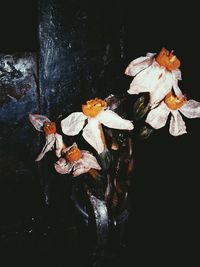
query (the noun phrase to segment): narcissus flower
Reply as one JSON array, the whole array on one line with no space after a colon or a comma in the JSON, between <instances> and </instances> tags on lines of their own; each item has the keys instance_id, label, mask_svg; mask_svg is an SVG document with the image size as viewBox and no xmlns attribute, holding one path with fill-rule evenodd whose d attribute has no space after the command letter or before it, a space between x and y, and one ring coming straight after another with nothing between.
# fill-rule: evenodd
<instances>
[{"instance_id":1,"label":"narcissus flower","mask_svg":"<svg viewBox=\"0 0 200 267\"><path fill-rule=\"evenodd\" d=\"M80 175L81 174L86 173L91 169L101 170L101 168L96 159L92 154L87 151L83 150L79 150L75 142L74 144L66 149L66 151L65 158L60 158L55 164L55 169L58 173L63 174L67 174L73 171L73 176L75 177Z\"/></svg>"},{"instance_id":2,"label":"narcissus flower","mask_svg":"<svg viewBox=\"0 0 200 267\"><path fill-rule=\"evenodd\" d=\"M145 57L140 57L132 61L125 70L125 74L131 76L135 76L132 82L128 91L126 91L130 94L137 94L145 92L150 92L150 105L153 106L157 105L169 92L173 89L177 96L181 96L181 91L178 86L178 80L181 80L181 71L179 70L180 62L178 58L171 52L163 48L157 56L152 53L147 53Z\"/></svg>"},{"instance_id":3,"label":"narcissus flower","mask_svg":"<svg viewBox=\"0 0 200 267\"><path fill-rule=\"evenodd\" d=\"M61 157L61 152L64 147L62 136L56 132L56 124L53 122L52 122L45 116L37 114L29 114L29 119L32 124L35 128L37 130L41 132L44 132L46 137L46 141L45 145L42 150L40 154L37 156L36 161L40 161L48 151L52 150L54 147L55 145L55 149L57 157Z\"/></svg>"},{"instance_id":4,"label":"narcissus flower","mask_svg":"<svg viewBox=\"0 0 200 267\"><path fill-rule=\"evenodd\" d=\"M164 99L160 104L160 105L150 111L146 119L146 122L156 129L159 129L166 125L167 120L170 113L172 114L169 131L171 135L176 136L183 135L181 134L187 133L186 130L185 122L184 122L180 113L182 113L185 117L190 118L200 118L200 102L198 102L194 100L189 100L187 101L186 97L182 95L182 96L178 97L176 96L171 92L167 94L167 95Z\"/></svg>"},{"instance_id":5,"label":"narcissus flower","mask_svg":"<svg viewBox=\"0 0 200 267\"><path fill-rule=\"evenodd\" d=\"M102 124L110 128L116 129L127 130L133 130L133 125L131 121L122 118L114 112L108 109L107 108L107 103L100 99L96 98L91 100L90 100L84 105L82 105L82 112L75 112L69 115L68 117L61 121L61 125L63 133L67 135L72 136L76 135L83 129L82 135L84 138L99 154L102 153L105 148L105 142L104 135L102 130L101 125Z\"/></svg>"}]
</instances>

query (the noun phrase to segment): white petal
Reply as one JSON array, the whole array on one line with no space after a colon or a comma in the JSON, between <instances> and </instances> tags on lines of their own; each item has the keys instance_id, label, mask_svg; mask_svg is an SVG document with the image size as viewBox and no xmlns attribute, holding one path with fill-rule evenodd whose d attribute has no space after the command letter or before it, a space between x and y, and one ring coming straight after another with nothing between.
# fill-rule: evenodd
<instances>
[{"instance_id":1,"label":"white petal","mask_svg":"<svg viewBox=\"0 0 200 267\"><path fill-rule=\"evenodd\" d=\"M73 164L68 163L64 158L60 158L54 165L56 171L61 174L66 174L70 173L73 167Z\"/></svg>"},{"instance_id":2,"label":"white petal","mask_svg":"<svg viewBox=\"0 0 200 267\"><path fill-rule=\"evenodd\" d=\"M182 80L181 71L179 69L175 69L177 70L172 71L172 75L173 75L175 79L180 80Z\"/></svg>"},{"instance_id":3,"label":"white petal","mask_svg":"<svg viewBox=\"0 0 200 267\"><path fill-rule=\"evenodd\" d=\"M164 68L162 76L158 79L157 78L157 82L155 82L154 86L151 92L150 93L150 103L152 106L158 103L171 91L173 83L173 78L171 72L170 72L165 69Z\"/></svg>"},{"instance_id":4,"label":"white petal","mask_svg":"<svg viewBox=\"0 0 200 267\"><path fill-rule=\"evenodd\" d=\"M174 73L172 73L172 85L176 96L181 97L183 95L181 90L180 89L178 85L178 80L174 75Z\"/></svg>"},{"instance_id":5,"label":"white petal","mask_svg":"<svg viewBox=\"0 0 200 267\"><path fill-rule=\"evenodd\" d=\"M155 90L159 85L163 85L162 84L163 75L166 73L165 69L155 62L153 64L139 73L133 80L128 91L126 91L130 94L138 94L144 92L151 92Z\"/></svg>"},{"instance_id":6,"label":"white petal","mask_svg":"<svg viewBox=\"0 0 200 267\"><path fill-rule=\"evenodd\" d=\"M37 130L42 132L43 131L42 127L43 127L45 121L51 122L50 121L50 120L45 116L37 114L29 114L29 119L32 124L35 128Z\"/></svg>"},{"instance_id":7,"label":"white petal","mask_svg":"<svg viewBox=\"0 0 200 267\"><path fill-rule=\"evenodd\" d=\"M45 145L42 150L41 152L37 157L35 161L40 161L48 151L52 150L52 148L55 142L55 134L50 134L52 135L47 135L46 137L46 141Z\"/></svg>"},{"instance_id":8,"label":"white petal","mask_svg":"<svg viewBox=\"0 0 200 267\"><path fill-rule=\"evenodd\" d=\"M125 72L126 75L133 76L137 75L138 73L151 65L153 61L153 58L154 54L149 53L148 56L144 57L143 56L136 59L131 62L126 69Z\"/></svg>"},{"instance_id":9,"label":"white petal","mask_svg":"<svg viewBox=\"0 0 200 267\"><path fill-rule=\"evenodd\" d=\"M90 152L86 151L81 151L82 153L82 157L81 157L83 161L85 167L87 168L91 168L99 170L101 170L101 168L97 161L97 160Z\"/></svg>"},{"instance_id":10,"label":"white petal","mask_svg":"<svg viewBox=\"0 0 200 267\"><path fill-rule=\"evenodd\" d=\"M82 134L84 138L99 154L102 153L105 147L105 146L102 140L101 135L100 129L99 126L99 122L94 118L90 118L92 119L88 119L88 123L85 128L84 126L83 133L84 134Z\"/></svg>"},{"instance_id":11,"label":"white petal","mask_svg":"<svg viewBox=\"0 0 200 267\"><path fill-rule=\"evenodd\" d=\"M189 100L179 109L184 116L188 118L200 118L200 102L194 101L196 100Z\"/></svg>"},{"instance_id":12,"label":"white petal","mask_svg":"<svg viewBox=\"0 0 200 267\"><path fill-rule=\"evenodd\" d=\"M56 133L55 135L56 141L56 155L57 157L61 157L61 152L64 144L63 143L63 139L61 135Z\"/></svg>"},{"instance_id":13,"label":"white petal","mask_svg":"<svg viewBox=\"0 0 200 267\"><path fill-rule=\"evenodd\" d=\"M101 123L106 126L110 128L116 129L127 130L132 130L134 127L131 121L121 118L118 114L113 111L109 110L103 110L105 111L101 111L96 118Z\"/></svg>"},{"instance_id":14,"label":"white petal","mask_svg":"<svg viewBox=\"0 0 200 267\"><path fill-rule=\"evenodd\" d=\"M171 135L176 136L183 135L181 134L187 133L186 130L185 122L183 120L181 115L178 110L173 110L175 111L171 111L172 115L170 122L170 126L169 131Z\"/></svg>"},{"instance_id":15,"label":"white petal","mask_svg":"<svg viewBox=\"0 0 200 267\"><path fill-rule=\"evenodd\" d=\"M64 134L71 136L77 135L82 129L85 123L85 120L88 118L81 112L74 112L67 117L61 121L61 127Z\"/></svg>"},{"instance_id":16,"label":"white petal","mask_svg":"<svg viewBox=\"0 0 200 267\"><path fill-rule=\"evenodd\" d=\"M164 127L167 121L168 116L170 112L165 103L163 101L159 106L149 112L147 118L146 117L146 122L152 126L152 127L156 129L160 129L160 128Z\"/></svg>"},{"instance_id":17,"label":"white petal","mask_svg":"<svg viewBox=\"0 0 200 267\"><path fill-rule=\"evenodd\" d=\"M80 165L80 166L75 169L74 168L73 175L75 177L76 177L84 173L87 173L88 172L90 168L86 168L82 165Z\"/></svg>"}]
</instances>

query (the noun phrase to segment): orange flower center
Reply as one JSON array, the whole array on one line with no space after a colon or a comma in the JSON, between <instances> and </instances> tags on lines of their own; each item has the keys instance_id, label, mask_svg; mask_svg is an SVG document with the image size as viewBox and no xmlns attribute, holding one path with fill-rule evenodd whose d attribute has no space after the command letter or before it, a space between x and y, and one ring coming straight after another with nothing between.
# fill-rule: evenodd
<instances>
[{"instance_id":1,"label":"orange flower center","mask_svg":"<svg viewBox=\"0 0 200 267\"><path fill-rule=\"evenodd\" d=\"M187 101L185 96L183 96L179 98L175 96L174 96L172 92L171 92L167 94L164 100L165 104L172 110L175 110L182 107Z\"/></svg>"},{"instance_id":2,"label":"orange flower center","mask_svg":"<svg viewBox=\"0 0 200 267\"><path fill-rule=\"evenodd\" d=\"M93 99L92 99L88 101L87 101L85 105L82 105L82 110L85 115L89 117L96 117L101 110L107 106L107 103L101 99L97 98Z\"/></svg>"},{"instance_id":3,"label":"orange flower center","mask_svg":"<svg viewBox=\"0 0 200 267\"><path fill-rule=\"evenodd\" d=\"M161 66L164 66L168 71L172 71L178 69L180 66L180 62L178 58L174 55L173 56L173 52L170 52L164 48L162 48L162 49L158 55L157 55L156 59L157 63Z\"/></svg>"},{"instance_id":4,"label":"orange flower center","mask_svg":"<svg viewBox=\"0 0 200 267\"><path fill-rule=\"evenodd\" d=\"M55 122L51 122L45 121L44 124L43 129L46 135L55 134L56 132L56 126Z\"/></svg>"},{"instance_id":5,"label":"orange flower center","mask_svg":"<svg viewBox=\"0 0 200 267\"><path fill-rule=\"evenodd\" d=\"M75 146L72 147L67 151L66 156L67 161L72 162L79 160L81 157L81 151Z\"/></svg>"}]
</instances>

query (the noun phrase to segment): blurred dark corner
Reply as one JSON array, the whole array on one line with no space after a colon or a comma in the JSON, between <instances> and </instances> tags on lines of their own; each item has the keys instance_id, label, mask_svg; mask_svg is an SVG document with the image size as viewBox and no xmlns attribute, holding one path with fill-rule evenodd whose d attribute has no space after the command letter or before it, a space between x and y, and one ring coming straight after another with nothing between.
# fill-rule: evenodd
<instances>
[{"instance_id":1,"label":"blurred dark corner","mask_svg":"<svg viewBox=\"0 0 200 267\"><path fill-rule=\"evenodd\" d=\"M191 2L183 2L179 5L169 1L156 3L149 3L128 0L120 1L58 0L58 12L65 12L67 17L62 17L60 23L65 25L63 31L72 30L68 36L63 33L66 42L62 43L63 47L68 47L67 38L71 38L73 44L69 61L74 68L74 58L82 57L82 61L77 62L83 67L67 75L69 88L80 86L69 98L71 102L63 112L67 113L81 102L81 98L86 91L86 97L97 93L104 96L112 90L116 93L120 90L126 90L131 80L122 73L131 60L148 52L156 52L163 46L170 50L174 50L176 55L181 59L182 80L179 85L188 97L200 101L199 78L200 47L198 35L199 16L196 4ZM162 266L173 261L178 266L183 262L190 261L188 266L192 266L191 261L197 257L197 245L199 238L199 156L200 147L199 143L200 128L198 119L190 120L185 118L188 134L178 138L169 136L167 127L155 132L149 140L143 141L137 140L135 150L136 166L132 187L132 205L133 211L126 226L126 249L117 253L121 258L121 266L144 266L145 261ZM55 265L60 266L83 266L86 240L80 242L80 234L75 226L82 223L68 197L70 189L68 181L59 177L51 183L53 203L49 212L45 210L42 195L42 184L33 159L41 146L33 144L39 140L36 134L30 126L25 113L38 110L37 86L31 78L26 83L32 86L29 92L34 91L27 101L22 113L16 109L8 108L8 112L15 112L16 116L4 112L6 102L0 101L1 114L8 117L1 118L0 161L1 165L0 212L0 251L4 257L0 257L1 266L11 266L11 260L30 266L35 264L43 266ZM37 64L40 53L38 26L39 22L38 1L6 1L1 2L0 29L0 55L32 55ZM43 111L56 117L64 106L64 102L59 105L60 97L54 98L45 90L41 102ZM109 43L107 56L112 60L104 64L100 61L106 42ZM65 83L58 82L56 88L60 93ZM94 74L102 71L107 74L98 79ZM23 95L13 94L14 99L23 99ZM77 21L83 16L83 22L74 21L75 14ZM48 105L45 101L45 97L52 102ZM60 65L65 66L61 58ZM43 85L47 86L46 81L42 81ZM73 106L76 97L77 103Z\"/></svg>"}]
</instances>

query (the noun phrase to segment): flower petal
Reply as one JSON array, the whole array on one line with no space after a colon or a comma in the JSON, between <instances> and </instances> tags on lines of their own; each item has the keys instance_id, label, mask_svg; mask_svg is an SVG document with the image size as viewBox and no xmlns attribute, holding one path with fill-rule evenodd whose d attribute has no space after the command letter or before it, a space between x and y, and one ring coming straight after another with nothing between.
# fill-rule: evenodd
<instances>
[{"instance_id":1,"label":"flower petal","mask_svg":"<svg viewBox=\"0 0 200 267\"><path fill-rule=\"evenodd\" d=\"M73 172L73 176L76 177L84 173L87 173L88 172L90 168L86 168L82 165L78 166L80 167L75 168Z\"/></svg>"},{"instance_id":2,"label":"flower petal","mask_svg":"<svg viewBox=\"0 0 200 267\"><path fill-rule=\"evenodd\" d=\"M180 89L178 85L178 80L176 76L177 75L174 75L173 71L172 74L172 85L176 96L181 97L183 95L181 90Z\"/></svg>"},{"instance_id":3,"label":"flower petal","mask_svg":"<svg viewBox=\"0 0 200 267\"><path fill-rule=\"evenodd\" d=\"M94 118L90 118L89 120L88 118L88 124L84 127L82 136L83 136L86 141L96 150L99 154L102 153L105 147L105 144L104 144L102 139L100 130L99 126L99 122Z\"/></svg>"},{"instance_id":4,"label":"flower petal","mask_svg":"<svg viewBox=\"0 0 200 267\"><path fill-rule=\"evenodd\" d=\"M190 118L200 118L200 102L198 102L194 100L189 100L179 109L180 111L185 117Z\"/></svg>"},{"instance_id":5,"label":"flower petal","mask_svg":"<svg viewBox=\"0 0 200 267\"><path fill-rule=\"evenodd\" d=\"M171 91L173 83L173 78L171 72L170 72L165 69L164 68L162 75L157 81L152 88L152 90L150 93L150 105L153 106L159 103L167 94L168 93Z\"/></svg>"},{"instance_id":6,"label":"flower petal","mask_svg":"<svg viewBox=\"0 0 200 267\"><path fill-rule=\"evenodd\" d=\"M85 120L88 118L81 112L74 112L67 117L61 121L61 127L64 134L71 136L77 135L82 129L85 123Z\"/></svg>"},{"instance_id":7,"label":"flower petal","mask_svg":"<svg viewBox=\"0 0 200 267\"><path fill-rule=\"evenodd\" d=\"M118 114L113 111L109 110L103 110L105 111L101 111L96 118L101 123L106 126L110 128L116 129L127 130L132 130L134 127L131 121L121 118Z\"/></svg>"},{"instance_id":8,"label":"flower petal","mask_svg":"<svg viewBox=\"0 0 200 267\"><path fill-rule=\"evenodd\" d=\"M138 94L144 92L151 92L155 90L158 86L161 88L163 87L158 85L162 85L163 77L164 76L166 72L165 68L161 67L160 66L158 63L154 62L153 64L139 73L133 80L128 91L126 91L130 94Z\"/></svg>"},{"instance_id":9,"label":"flower petal","mask_svg":"<svg viewBox=\"0 0 200 267\"><path fill-rule=\"evenodd\" d=\"M35 128L37 130L41 132L43 131L42 127L43 127L45 121L51 122L50 121L46 116L45 116L37 114L31 114L30 112L29 117L29 119L32 124Z\"/></svg>"},{"instance_id":10,"label":"flower petal","mask_svg":"<svg viewBox=\"0 0 200 267\"><path fill-rule=\"evenodd\" d=\"M56 171L61 174L66 174L70 173L73 167L73 164L68 163L64 158L60 158L54 165Z\"/></svg>"},{"instance_id":11,"label":"flower petal","mask_svg":"<svg viewBox=\"0 0 200 267\"><path fill-rule=\"evenodd\" d=\"M101 168L98 162L97 161L97 160L90 152L86 151L80 151L82 152L82 156L81 158L83 161L85 167L89 168L98 169L96 170L101 170Z\"/></svg>"},{"instance_id":12,"label":"flower petal","mask_svg":"<svg viewBox=\"0 0 200 267\"><path fill-rule=\"evenodd\" d=\"M56 155L57 157L61 157L61 152L64 145L62 136L61 135L56 133L55 135L56 143Z\"/></svg>"},{"instance_id":13,"label":"flower petal","mask_svg":"<svg viewBox=\"0 0 200 267\"><path fill-rule=\"evenodd\" d=\"M182 80L181 71L178 69L172 71L172 75L173 75L175 79L180 80Z\"/></svg>"},{"instance_id":14,"label":"flower petal","mask_svg":"<svg viewBox=\"0 0 200 267\"><path fill-rule=\"evenodd\" d=\"M51 150L55 142L55 134L50 134L52 135L47 135L46 137L46 141L45 145L42 150L40 154L39 154L35 160L36 161L40 161L44 156L47 152Z\"/></svg>"},{"instance_id":15,"label":"flower petal","mask_svg":"<svg viewBox=\"0 0 200 267\"><path fill-rule=\"evenodd\" d=\"M171 135L176 136L183 135L181 134L187 133L185 123L183 120L181 115L178 110L173 110L175 111L171 111L172 115L170 122L170 126L169 131Z\"/></svg>"},{"instance_id":16,"label":"flower petal","mask_svg":"<svg viewBox=\"0 0 200 267\"><path fill-rule=\"evenodd\" d=\"M165 103L163 101L159 106L149 112L147 118L146 117L146 122L152 126L152 127L156 129L160 129L160 128L164 127L167 121L168 116L170 112Z\"/></svg>"},{"instance_id":17,"label":"flower petal","mask_svg":"<svg viewBox=\"0 0 200 267\"><path fill-rule=\"evenodd\" d=\"M148 53L146 57L143 57L143 56L136 59L131 62L126 69L125 72L126 75L133 76L137 75L138 73L151 65L153 61L154 54L150 53Z\"/></svg>"}]
</instances>

